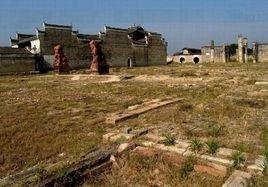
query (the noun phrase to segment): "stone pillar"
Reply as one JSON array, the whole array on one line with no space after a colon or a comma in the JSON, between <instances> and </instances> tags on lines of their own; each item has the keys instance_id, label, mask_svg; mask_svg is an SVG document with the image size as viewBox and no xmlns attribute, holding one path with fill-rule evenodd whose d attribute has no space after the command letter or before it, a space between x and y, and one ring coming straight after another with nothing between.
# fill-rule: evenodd
<instances>
[{"instance_id":1,"label":"stone pillar","mask_svg":"<svg viewBox=\"0 0 268 187\"><path fill-rule=\"evenodd\" d=\"M253 63L257 63L258 61L258 43L254 42L252 47L253 51Z\"/></svg>"},{"instance_id":2,"label":"stone pillar","mask_svg":"<svg viewBox=\"0 0 268 187\"><path fill-rule=\"evenodd\" d=\"M224 43L222 46L222 59L223 63L226 63L226 47Z\"/></svg>"},{"instance_id":3,"label":"stone pillar","mask_svg":"<svg viewBox=\"0 0 268 187\"><path fill-rule=\"evenodd\" d=\"M243 53L244 57L244 63L248 63L248 38L244 38L243 40L244 48L244 55Z\"/></svg>"},{"instance_id":4,"label":"stone pillar","mask_svg":"<svg viewBox=\"0 0 268 187\"><path fill-rule=\"evenodd\" d=\"M236 52L236 61L239 62L239 51L237 47Z\"/></svg>"},{"instance_id":5,"label":"stone pillar","mask_svg":"<svg viewBox=\"0 0 268 187\"><path fill-rule=\"evenodd\" d=\"M210 58L210 62L214 62L215 54L215 45L214 40L211 40L211 47L210 45L211 49L211 53L209 54L211 54Z\"/></svg>"},{"instance_id":6,"label":"stone pillar","mask_svg":"<svg viewBox=\"0 0 268 187\"><path fill-rule=\"evenodd\" d=\"M242 34L239 34L238 37L238 61L242 63L244 63L243 47L243 39Z\"/></svg>"}]
</instances>

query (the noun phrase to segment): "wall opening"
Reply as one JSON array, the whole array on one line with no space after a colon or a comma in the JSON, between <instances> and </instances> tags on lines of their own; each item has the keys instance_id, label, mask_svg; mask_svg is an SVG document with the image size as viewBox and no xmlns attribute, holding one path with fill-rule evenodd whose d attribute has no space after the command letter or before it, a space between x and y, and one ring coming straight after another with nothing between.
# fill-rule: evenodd
<instances>
[{"instance_id":1,"label":"wall opening","mask_svg":"<svg viewBox=\"0 0 268 187\"><path fill-rule=\"evenodd\" d=\"M186 61L184 57L181 57L180 59L180 63L185 63L185 61Z\"/></svg>"},{"instance_id":2,"label":"wall opening","mask_svg":"<svg viewBox=\"0 0 268 187\"><path fill-rule=\"evenodd\" d=\"M127 67L129 68L133 67L132 61L131 58L128 58L127 61Z\"/></svg>"},{"instance_id":3,"label":"wall opening","mask_svg":"<svg viewBox=\"0 0 268 187\"><path fill-rule=\"evenodd\" d=\"M200 62L200 59L198 57L194 57L193 62L196 64Z\"/></svg>"}]
</instances>

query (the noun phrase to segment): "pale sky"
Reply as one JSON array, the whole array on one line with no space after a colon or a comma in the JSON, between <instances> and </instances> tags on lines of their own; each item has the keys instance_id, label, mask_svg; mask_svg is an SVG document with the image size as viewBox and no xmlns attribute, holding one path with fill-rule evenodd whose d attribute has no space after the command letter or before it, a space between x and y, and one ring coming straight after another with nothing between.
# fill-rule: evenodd
<instances>
[{"instance_id":1,"label":"pale sky","mask_svg":"<svg viewBox=\"0 0 268 187\"><path fill-rule=\"evenodd\" d=\"M63 24L72 25L82 33L87 34L95 34L102 30L105 25L126 28L135 24L140 25L148 30L160 32L168 43L168 51L170 54L180 50L185 47L192 47L199 48L203 45L208 45L213 38L216 44L227 43L236 43L237 35L241 33L249 38L249 42L256 41L268 42L268 0L134 0L35 0L2 0L0 3L0 46L9 46L9 37L15 37L16 32L33 34L36 27L42 29L42 25L43 21L54 24Z\"/></svg>"}]
</instances>

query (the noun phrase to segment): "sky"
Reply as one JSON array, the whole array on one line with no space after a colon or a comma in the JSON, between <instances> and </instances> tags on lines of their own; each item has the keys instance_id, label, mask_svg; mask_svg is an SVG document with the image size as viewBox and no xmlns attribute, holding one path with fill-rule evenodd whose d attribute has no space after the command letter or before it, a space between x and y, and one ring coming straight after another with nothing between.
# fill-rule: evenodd
<instances>
[{"instance_id":1,"label":"sky","mask_svg":"<svg viewBox=\"0 0 268 187\"><path fill-rule=\"evenodd\" d=\"M1 0L0 5L0 46L9 46L9 37L15 38L16 32L23 33L35 33L35 27L42 29L42 25L43 21L54 24L60 24L73 25L74 29L78 29L80 33L87 34L95 34L103 30L105 25L109 26L127 28L134 25L140 25L147 30L161 33L168 43L168 53L171 54L180 50L185 47L199 48L204 45L209 45L212 38L218 46L224 43L229 44L237 42L237 35L241 33L249 38L250 46L253 41L264 42L268 42L268 0Z\"/></svg>"}]
</instances>

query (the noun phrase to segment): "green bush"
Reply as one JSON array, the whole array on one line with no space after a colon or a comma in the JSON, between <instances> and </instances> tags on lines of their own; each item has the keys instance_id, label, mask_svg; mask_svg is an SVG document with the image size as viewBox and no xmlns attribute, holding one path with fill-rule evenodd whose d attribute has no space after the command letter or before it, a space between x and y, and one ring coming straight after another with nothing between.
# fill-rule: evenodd
<instances>
[{"instance_id":1,"label":"green bush","mask_svg":"<svg viewBox=\"0 0 268 187\"><path fill-rule=\"evenodd\" d=\"M230 158L233 162L233 167L237 169L241 167L240 166L245 162L245 159L243 153L239 152L241 151L236 151L234 152L233 152Z\"/></svg>"},{"instance_id":2,"label":"green bush","mask_svg":"<svg viewBox=\"0 0 268 187\"><path fill-rule=\"evenodd\" d=\"M204 144L201 140L197 139L195 139L191 141L191 145L190 146L191 150L197 153L198 152L202 150L204 146Z\"/></svg>"},{"instance_id":3,"label":"green bush","mask_svg":"<svg viewBox=\"0 0 268 187\"><path fill-rule=\"evenodd\" d=\"M219 148L219 146L218 142L217 142L213 140L206 143L206 144L208 148L208 152L213 155L216 153Z\"/></svg>"},{"instance_id":4,"label":"green bush","mask_svg":"<svg viewBox=\"0 0 268 187\"><path fill-rule=\"evenodd\" d=\"M163 139L163 144L167 146L170 146L175 144L175 137L170 134L166 134L165 137L164 141Z\"/></svg>"}]
</instances>

